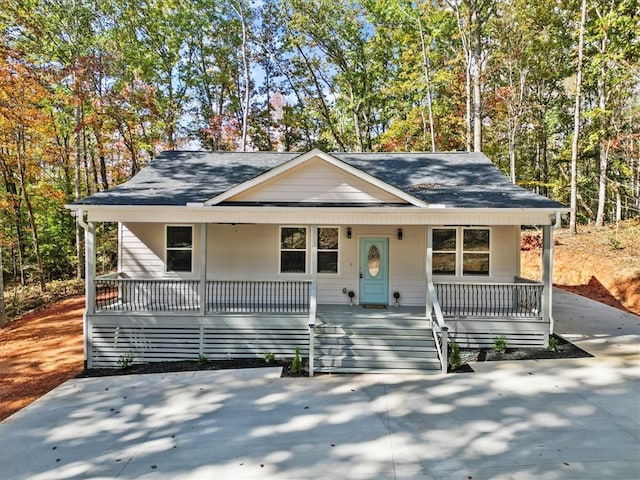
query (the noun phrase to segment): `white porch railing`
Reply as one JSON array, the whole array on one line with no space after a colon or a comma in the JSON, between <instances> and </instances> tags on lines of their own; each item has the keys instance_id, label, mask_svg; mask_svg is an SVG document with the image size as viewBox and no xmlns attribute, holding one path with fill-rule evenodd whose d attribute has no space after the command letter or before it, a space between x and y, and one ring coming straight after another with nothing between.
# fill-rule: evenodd
<instances>
[{"instance_id":1,"label":"white porch railing","mask_svg":"<svg viewBox=\"0 0 640 480\"><path fill-rule=\"evenodd\" d=\"M457 316L464 317L497 317L506 318L541 317L543 287L542 283L529 282L523 280L511 283L435 283L435 291L444 316L449 317Z\"/></svg>"},{"instance_id":2,"label":"white porch railing","mask_svg":"<svg viewBox=\"0 0 640 480\"><path fill-rule=\"evenodd\" d=\"M308 313L310 308L310 281L251 281L223 280L207 281L204 288L205 299L200 299L200 280L137 279L125 278L120 275L112 274L95 279L96 297L95 312L199 312L202 300L206 306L205 313L236 312L267 313Z\"/></svg>"}]
</instances>

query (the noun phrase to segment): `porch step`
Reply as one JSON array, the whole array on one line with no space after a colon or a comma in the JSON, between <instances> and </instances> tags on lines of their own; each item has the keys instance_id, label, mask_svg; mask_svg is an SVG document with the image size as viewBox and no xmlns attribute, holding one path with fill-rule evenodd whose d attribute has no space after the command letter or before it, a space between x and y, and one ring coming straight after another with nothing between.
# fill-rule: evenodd
<instances>
[{"instance_id":1,"label":"porch step","mask_svg":"<svg viewBox=\"0 0 640 480\"><path fill-rule=\"evenodd\" d=\"M319 372L344 373L390 373L394 372L415 373L439 373L441 368L431 330L424 319L381 319L353 317L349 319L324 319L315 328L315 348L314 371Z\"/></svg>"}]
</instances>

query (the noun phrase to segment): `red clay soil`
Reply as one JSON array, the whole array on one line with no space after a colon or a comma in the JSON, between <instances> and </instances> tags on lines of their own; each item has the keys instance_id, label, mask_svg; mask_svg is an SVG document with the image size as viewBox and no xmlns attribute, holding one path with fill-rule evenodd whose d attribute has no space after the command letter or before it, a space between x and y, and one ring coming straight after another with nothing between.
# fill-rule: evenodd
<instances>
[{"instance_id":1,"label":"red clay soil","mask_svg":"<svg viewBox=\"0 0 640 480\"><path fill-rule=\"evenodd\" d=\"M0 330L0 421L29 404L67 380L75 376L83 370L82 316L84 309L84 297L75 297L55 303L43 310L30 313L10 323Z\"/></svg>"},{"instance_id":2,"label":"red clay soil","mask_svg":"<svg viewBox=\"0 0 640 480\"><path fill-rule=\"evenodd\" d=\"M556 287L584 296L640 316L640 236L640 220L631 220L621 223L617 228L615 225L602 227L582 226L578 235L573 235L566 229L557 229L554 236L554 273L553 282ZM521 237L521 266L522 276L534 279L540 279L541 236L539 232L530 232Z\"/></svg>"}]
</instances>

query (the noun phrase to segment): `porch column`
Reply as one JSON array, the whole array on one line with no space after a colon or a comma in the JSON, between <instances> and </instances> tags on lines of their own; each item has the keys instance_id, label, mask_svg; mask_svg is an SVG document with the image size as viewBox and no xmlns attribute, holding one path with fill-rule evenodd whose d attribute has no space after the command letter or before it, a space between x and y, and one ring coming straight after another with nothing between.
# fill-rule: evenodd
<instances>
[{"instance_id":1,"label":"porch column","mask_svg":"<svg viewBox=\"0 0 640 480\"><path fill-rule=\"evenodd\" d=\"M200 238L199 261L200 268L199 275L199 311L200 315L205 316L207 304L206 291L207 258L207 223L200 223Z\"/></svg>"},{"instance_id":2,"label":"porch column","mask_svg":"<svg viewBox=\"0 0 640 480\"><path fill-rule=\"evenodd\" d=\"M552 313L552 283L553 253L552 226L546 225L542 227L543 233L543 249L541 263L543 288L542 309L542 316L544 320L549 322L549 331L552 335L554 331L554 323Z\"/></svg>"},{"instance_id":3,"label":"porch column","mask_svg":"<svg viewBox=\"0 0 640 480\"><path fill-rule=\"evenodd\" d=\"M425 266L426 270L426 280L427 284L426 297L426 314L428 319L432 322L432 313L433 305L431 296L429 292L428 285L432 282L433 278L432 271L432 262L433 244L432 233L433 229L431 225L426 225L426 262ZM431 322L431 328L433 325Z\"/></svg>"},{"instance_id":4,"label":"porch column","mask_svg":"<svg viewBox=\"0 0 640 480\"><path fill-rule=\"evenodd\" d=\"M92 314L95 312L96 298L95 279L96 273L96 257L95 234L95 224L92 222L87 222L85 229L85 286L86 296L85 300L86 304L86 314Z\"/></svg>"},{"instance_id":5,"label":"porch column","mask_svg":"<svg viewBox=\"0 0 640 480\"><path fill-rule=\"evenodd\" d=\"M314 376L314 361L315 325L317 309L317 281L318 277L317 270L318 232L318 226L314 224L311 228L311 259L310 263L311 273L310 299L309 306L309 343L308 347L309 353L308 368L310 377Z\"/></svg>"},{"instance_id":6,"label":"porch column","mask_svg":"<svg viewBox=\"0 0 640 480\"><path fill-rule=\"evenodd\" d=\"M79 210L77 216L78 221L84 229L85 237L85 311L83 317L84 360L85 368L92 368L92 361L91 357L92 345L92 341L89 329L88 317L95 313L96 299L96 288L95 284L96 268L95 222L84 222L84 212Z\"/></svg>"}]
</instances>

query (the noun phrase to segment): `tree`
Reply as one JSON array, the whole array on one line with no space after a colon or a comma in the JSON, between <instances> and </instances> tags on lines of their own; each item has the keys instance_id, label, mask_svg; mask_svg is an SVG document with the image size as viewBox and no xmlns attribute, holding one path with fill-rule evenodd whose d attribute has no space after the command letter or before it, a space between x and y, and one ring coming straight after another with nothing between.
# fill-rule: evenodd
<instances>
[{"instance_id":1,"label":"tree","mask_svg":"<svg viewBox=\"0 0 640 480\"><path fill-rule=\"evenodd\" d=\"M587 9L586 0L582 0L580 21L578 29L578 48L576 69L575 92L574 121L571 155L571 197L570 230L572 234L577 234L577 208L578 188L577 184L578 172L578 155L580 124L580 108L582 99L581 95L582 81L582 70L584 43L584 37L587 14Z\"/></svg>"},{"instance_id":2,"label":"tree","mask_svg":"<svg viewBox=\"0 0 640 480\"><path fill-rule=\"evenodd\" d=\"M486 37L486 24L493 15L494 5L494 0L446 0L447 4L454 10L456 17L466 65L466 88L467 110L466 116L467 126L467 150L478 152L482 151L482 97L483 81L482 77L488 57Z\"/></svg>"}]
</instances>

